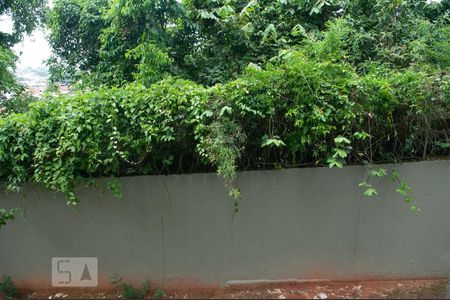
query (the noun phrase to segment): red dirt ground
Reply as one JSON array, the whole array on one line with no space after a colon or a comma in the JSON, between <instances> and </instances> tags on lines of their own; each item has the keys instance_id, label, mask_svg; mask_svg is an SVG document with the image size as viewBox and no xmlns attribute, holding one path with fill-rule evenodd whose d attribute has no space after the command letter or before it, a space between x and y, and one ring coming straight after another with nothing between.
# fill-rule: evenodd
<instances>
[{"instance_id":1,"label":"red dirt ground","mask_svg":"<svg viewBox=\"0 0 450 300\"><path fill-rule=\"evenodd\" d=\"M423 279L421 280L381 280L359 281L331 281L309 282L286 282L273 284L243 285L236 285L223 288L205 287L190 287L182 286L176 287L172 286L164 290L166 295L163 299L206 299L217 299L221 298L234 299L331 299L335 298L344 299L356 298L399 299L445 299L447 291L447 279ZM20 290L21 296L26 299L69 299L73 298L84 299L121 299L120 291L116 290L84 289L61 289L56 288L49 290ZM154 294L153 289L146 298L151 299Z\"/></svg>"}]
</instances>

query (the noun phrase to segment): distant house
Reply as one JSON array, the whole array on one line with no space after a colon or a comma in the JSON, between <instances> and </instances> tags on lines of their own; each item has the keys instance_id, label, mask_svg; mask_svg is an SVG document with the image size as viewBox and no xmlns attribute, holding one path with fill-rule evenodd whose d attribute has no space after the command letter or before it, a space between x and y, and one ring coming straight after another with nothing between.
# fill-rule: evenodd
<instances>
[{"instance_id":1,"label":"distant house","mask_svg":"<svg viewBox=\"0 0 450 300\"><path fill-rule=\"evenodd\" d=\"M39 97L44 91L44 89L37 87L28 87L27 90L29 92L34 96Z\"/></svg>"},{"instance_id":2,"label":"distant house","mask_svg":"<svg viewBox=\"0 0 450 300\"><path fill-rule=\"evenodd\" d=\"M58 82L59 90L62 94L66 94L70 92L69 91L70 87L68 85L59 83Z\"/></svg>"},{"instance_id":3,"label":"distant house","mask_svg":"<svg viewBox=\"0 0 450 300\"><path fill-rule=\"evenodd\" d=\"M29 92L34 96L39 98L45 91L47 87L47 84L43 85L37 86L29 86L25 89ZM68 85L59 83L58 82L57 87L58 89L61 94L65 94L69 93L70 88Z\"/></svg>"}]
</instances>

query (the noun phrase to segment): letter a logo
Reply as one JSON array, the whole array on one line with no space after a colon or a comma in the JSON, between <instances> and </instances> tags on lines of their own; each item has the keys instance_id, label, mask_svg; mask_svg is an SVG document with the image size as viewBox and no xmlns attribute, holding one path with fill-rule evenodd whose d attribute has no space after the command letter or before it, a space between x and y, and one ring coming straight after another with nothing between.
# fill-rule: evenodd
<instances>
[{"instance_id":1,"label":"letter a logo","mask_svg":"<svg viewBox=\"0 0 450 300\"><path fill-rule=\"evenodd\" d=\"M85 280L92 281L91 276L88 269L87 264L85 264L80 280L81 281Z\"/></svg>"}]
</instances>

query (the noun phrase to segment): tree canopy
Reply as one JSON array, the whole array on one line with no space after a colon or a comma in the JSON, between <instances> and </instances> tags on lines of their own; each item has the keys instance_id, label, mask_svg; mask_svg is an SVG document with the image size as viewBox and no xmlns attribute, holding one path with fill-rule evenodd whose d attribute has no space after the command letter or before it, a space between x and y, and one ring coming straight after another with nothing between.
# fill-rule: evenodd
<instances>
[{"instance_id":1,"label":"tree canopy","mask_svg":"<svg viewBox=\"0 0 450 300\"><path fill-rule=\"evenodd\" d=\"M10 18L12 24L12 28L11 32L6 32L0 31L0 108L9 105L5 102L5 98L9 95L9 97L17 96L21 89L20 85L17 83L14 73L15 68L16 56L11 49L15 44L22 40L24 34L29 34L45 20L46 6L46 0L23 0L19 1L7 0L2 0L0 3L0 17L5 18Z\"/></svg>"},{"instance_id":2,"label":"tree canopy","mask_svg":"<svg viewBox=\"0 0 450 300\"><path fill-rule=\"evenodd\" d=\"M24 34L30 34L37 26L43 22L46 10L46 0L2 0L0 3L0 16L8 16L11 18L13 25L12 33L0 32L0 44L4 46L10 46L20 41Z\"/></svg>"},{"instance_id":3,"label":"tree canopy","mask_svg":"<svg viewBox=\"0 0 450 300\"><path fill-rule=\"evenodd\" d=\"M147 82L155 82L165 74L186 78L202 84L210 85L227 82L240 74L249 63L263 65L281 50L297 48L309 37L320 38L328 22L338 19L344 20L353 37L345 49L350 51L348 58L357 68L364 70L368 62L376 62L400 68L416 64L430 63L448 67L449 17L449 1L430 2L423 0L359 0L355 1L335 0L331 1L313 0L242 1L232 0L199 1L151 0L142 1L128 0L57 0L50 16L51 31L50 40L55 51L55 66L87 70L91 79L94 72L101 84L112 85L133 81L139 72L151 72L156 79Z\"/></svg>"}]
</instances>

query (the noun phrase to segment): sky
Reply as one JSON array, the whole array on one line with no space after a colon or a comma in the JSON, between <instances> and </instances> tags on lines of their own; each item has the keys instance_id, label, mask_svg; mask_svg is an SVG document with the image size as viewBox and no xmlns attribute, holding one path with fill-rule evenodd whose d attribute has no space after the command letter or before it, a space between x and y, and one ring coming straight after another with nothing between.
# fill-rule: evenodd
<instances>
[{"instance_id":1,"label":"sky","mask_svg":"<svg viewBox=\"0 0 450 300\"><path fill-rule=\"evenodd\" d=\"M28 67L37 68L42 67L46 67L44 61L48 59L51 53L51 51L43 31L39 30L34 32L31 36L24 37L24 41L14 47L14 50L19 57L19 60L17 66L20 69Z\"/></svg>"}]
</instances>

